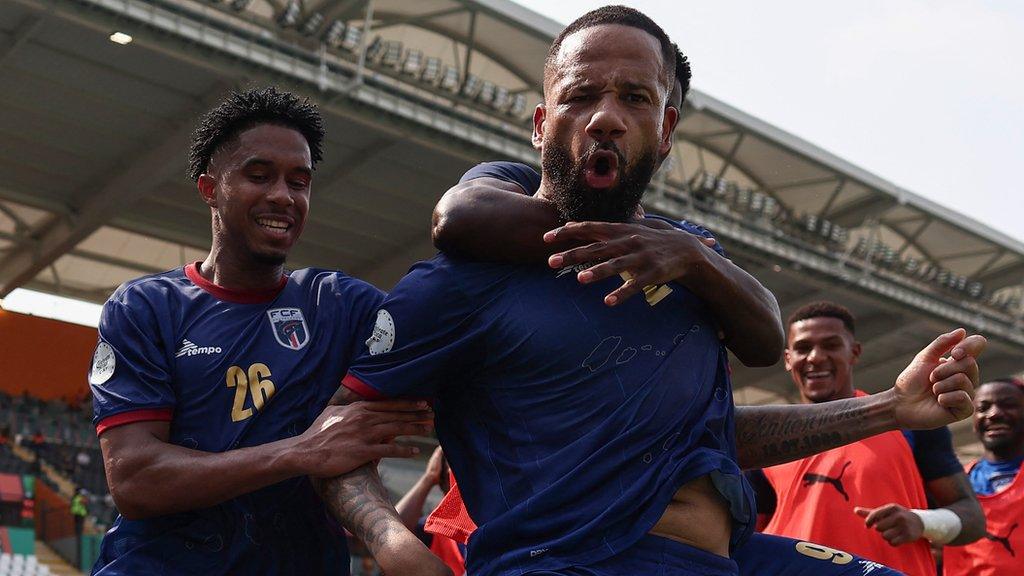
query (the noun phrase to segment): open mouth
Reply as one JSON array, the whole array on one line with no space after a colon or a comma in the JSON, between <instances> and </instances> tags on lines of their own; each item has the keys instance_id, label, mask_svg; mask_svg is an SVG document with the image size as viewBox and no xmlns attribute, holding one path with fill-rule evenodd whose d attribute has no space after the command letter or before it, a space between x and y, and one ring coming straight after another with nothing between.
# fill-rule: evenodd
<instances>
[{"instance_id":1,"label":"open mouth","mask_svg":"<svg viewBox=\"0 0 1024 576\"><path fill-rule=\"evenodd\" d=\"M806 383L811 384L823 382L829 380L832 376L832 371L811 371L803 373L803 378Z\"/></svg>"},{"instance_id":2,"label":"open mouth","mask_svg":"<svg viewBox=\"0 0 1024 576\"><path fill-rule=\"evenodd\" d=\"M597 150L588 156L585 166L584 173L586 184L592 188L607 188L611 186L616 182L618 175L618 157L614 152L607 150Z\"/></svg>"},{"instance_id":3,"label":"open mouth","mask_svg":"<svg viewBox=\"0 0 1024 576\"><path fill-rule=\"evenodd\" d=\"M256 219L256 223L262 228L270 233L283 235L287 233L292 226L291 222L284 220L268 217L260 217Z\"/></svg>"}]
</instances>

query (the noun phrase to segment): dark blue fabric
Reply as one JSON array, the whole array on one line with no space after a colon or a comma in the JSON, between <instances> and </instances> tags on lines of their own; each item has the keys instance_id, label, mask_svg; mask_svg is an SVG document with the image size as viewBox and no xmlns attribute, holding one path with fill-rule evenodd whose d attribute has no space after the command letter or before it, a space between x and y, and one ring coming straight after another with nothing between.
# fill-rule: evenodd
<instances>
[{"instance_id":1,"label":"dark blue fabric","mask_svg":"<svg viewBox=\"0 0 1024 576\"><path fill-rule=\"evenodd\" d=\"M568 567L554 571L545 570L529 572L527 576L732 576L738 575L736 563L732 560L668 539L647 534L626 551L596 563Z\"/></svg>"},{"instance_id":2,"label":"dark blue fabric","mask_svg":"<svg viewBox=\"0 0 1024 576\"><path fill-rule=\"evenodd\" d=\"M580 285L571 269L553 270L544 265L507 265L461 261L442 255L416 265L389 295L381 310L388 320L377 325L378 345L355 363L349 373L385 396L434 397L438 436L460 485L468 511L480 527L470 539L468 556L471 574L512 574L590 564L626 550L652 528L680 485L707 474L731 504L737 544L753 526L753 497L735 462L733 411L726 353L709 309L687 289L671 282L672 293L652 307L644 298L633 298L614 308L603 304L603 296L620 283L618 278Z\"/></svg>"},{"instance_id":3,"label":"dark blue fabric","mask_svg":"<svg viewBox=\"0 0 1024 576\"><path fill-rule=\"evenodd\" d=\"M478 164L466 172L460 179L460 184L478 178L492 178L517 184L527 195L533 195L539 189L541 178L534 168L526 164L504 161L497 161ZM702 226L686 221L678 221L658 215L649 214L645 217L664 221L693 234L707 238L714 238L713 234ZM713 249L724 257L726 254L721 244L716 241Z\"/></svg>"},{"instance_id":4,"label":"dark blue fabric","mask_svg":"<svg viewBox=\"0 0 1024 576\"><path fill-rule=\"evenodd\" d=\"M108 380L92 384L96 422L117 414L144 409L173 409L169 442L209 453L259 445L300 434L314 421L335 391L372 323L383 294L374 287L336 272L308 269L292 273L285 287L273 301L259 304L239 304L220 300L194 284L179 270L135 280L119 288L105 305L99 325L100 345L114 349L114 373ZM103 541L93 574L348 574L348 555L343 533L333 524L306 478L292 478L206 509L143 520L117 519ZM302 315L301 330L296 333L297 350L280 342L271 319L282 309L299 309ZM273 382L273 393L258 410L252 400L261 387L254 380ZM236 397L239 379L247 380L249 393Z\"/></svg>"},{"instance_id":5,"label":"dark blue fabric","mask_svg":"<svg viewBox=\"0 0 1024 576\"><path fill-rule=\"evenodd\" d=\"M951 432L945 426L931 430L904 430L903 433L911 447L917 467L924 481L929 481L963 472L963 468L958 459L953 448Z\"/></svg>"},{"instance_id":6,"label":"dark blue fabric","mask_svg":"<svg viewBox=\"0 0 1024 576\"><path fill-rule=\"evenodd\" d=\"M983 458L976 463L969 473L969 478L974 491L980 495L989 495L1000 491L1013 482L1020 470L1024 457L1014 459L1002 462L991 462Z\"/></svg>"},{"instance_id":7,"label":"dark blue fabric","mask_svg":"<svg viewBox=\"0 0 1024 576\"><path fill-rule=\"evenodd\" d=\"M899 576L903 573L855 555L831 548L784 537L755 533L745 544L733 553L732 557L738 564L739 576Z\"/></svg>"},{"instance_id":8,"label":"dark blue fabric","mask_svg":"<svg viewBox=\"0 0 1024 576\"><path fill-rule=\"evenodd\" d=\"M502 161L480 163L472 167L461 177L459 182L462 183L479 178L493 178L518 184L527 195L533 195L540 186L541 176L534 168L526 164Z\"/></svg>"}]
</instances>

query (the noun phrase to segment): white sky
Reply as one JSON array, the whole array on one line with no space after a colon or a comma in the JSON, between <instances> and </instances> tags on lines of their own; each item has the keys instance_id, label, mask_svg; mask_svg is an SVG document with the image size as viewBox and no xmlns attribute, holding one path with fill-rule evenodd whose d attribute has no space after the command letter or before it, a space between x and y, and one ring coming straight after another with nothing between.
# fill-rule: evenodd
<instances>
[{"instance_id":1,"label":"white sky","mask_svg":"<svg viewBox=\"0 0 1024 576\"><path fill-rule=\"evenodd\" d=\"M694 75L692 86L813 143L908 190L974 218L1014 238L1024 241L1024 187L1015 175L1024 163L1024 1L878 0L842 1L618 0L642 10L660 24L690 59ZM519 3L565 24L604 2L573 0L514 0Z\"/></svg>"},{"instance_id":2,"label":"white sky","mask_svg":"<svg viewBox=\"0 0 1024 576\"><path fill-rule=\"evenodd\" d=\"M1024 164L1024 16L1024 1L879 0L839 1L619 0L640 9L659 22L688 55L694 70L694 87L826 149L917 194L968 215L1024 242L1024 188L1014 176ZM18 290L2 302L4 308L96 326L99 306ZM515 0L564 24L602 3L582 0Z\"/></svg>"}]
</instances>

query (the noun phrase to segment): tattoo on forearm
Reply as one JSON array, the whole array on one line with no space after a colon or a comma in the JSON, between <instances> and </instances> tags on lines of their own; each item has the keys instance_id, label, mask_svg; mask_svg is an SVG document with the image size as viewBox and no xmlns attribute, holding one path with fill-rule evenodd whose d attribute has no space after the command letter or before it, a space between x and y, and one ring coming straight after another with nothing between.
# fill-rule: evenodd
<instances>
[{"instance_id":1,"label":"tattoo on forearm","mask_svg":"<svg viewBox=\"0 0 1024 576\"><path fill-rule=\"evenodd\" d=\"M376 554L388 540L401 534L405 529L400 518L389 500L385 489L373 464L367 464L345 475L336 478L314 481L328 509L354 535L365 543L372 554Z\"/></svg>"},{"instance_id":2,"label":"tattoo on forearm","mask_svg":"<svg viewBox=\"0 0 1024 576\"><path fill-rule=\"evenodd\" d=\"M759 468L784 463L856 441L883 431L881 415L884 409L879 404L844 400L817 405L737 407L736 418L737 445L740 464L743 468Z\"/></svg>"}]
</instances>

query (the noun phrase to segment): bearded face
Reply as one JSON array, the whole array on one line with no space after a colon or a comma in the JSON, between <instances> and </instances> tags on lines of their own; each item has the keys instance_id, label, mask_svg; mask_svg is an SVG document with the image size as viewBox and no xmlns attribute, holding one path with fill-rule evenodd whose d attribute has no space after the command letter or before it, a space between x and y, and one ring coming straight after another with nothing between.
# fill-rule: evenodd
<instances>
[{"instance_id":1,"label":"bearded face","mask_svg":"<svg viewBox=\"0 0 1024 576\"><path fill-rule=\"evenodd\" d=\"M657 165L657 159L653 149L642 149L630 165L625 156L614 142L607 141L600 143L593 143L581 157L574 159L568 147L550 143L542 149L542 168L548 180L550 197L557 207L561 217L567 221L595 221L624 222L634 215L644 192L649 184Z\"/></svg>"}]
</instances>

